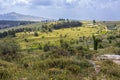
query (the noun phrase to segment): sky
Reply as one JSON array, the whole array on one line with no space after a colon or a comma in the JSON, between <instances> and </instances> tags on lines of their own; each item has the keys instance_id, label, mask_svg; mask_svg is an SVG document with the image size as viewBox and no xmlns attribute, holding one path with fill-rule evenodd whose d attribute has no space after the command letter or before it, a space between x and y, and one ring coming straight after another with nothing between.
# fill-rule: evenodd
<instances>
[{"instance_id":1,"label":"sky","mask_svg":"<svg viewBox=\"0 0 120 80\"><path fill-rule=\"evenodd\" d=\"M12 12L15 12L24 14L37 16L41 17L54 19L63 18L73 19L84 20L94 20L92 19L99 20L120 20L120 0L0 0L0 14Z\"/></svg>"}]
</instances>

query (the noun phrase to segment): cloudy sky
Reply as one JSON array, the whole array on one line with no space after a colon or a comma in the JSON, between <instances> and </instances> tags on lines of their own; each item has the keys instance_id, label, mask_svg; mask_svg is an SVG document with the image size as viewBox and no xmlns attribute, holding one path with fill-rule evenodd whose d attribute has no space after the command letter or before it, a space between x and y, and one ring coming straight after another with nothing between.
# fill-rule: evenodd
<instances>
[{"instance_id":1,"label":"cloudy sky","mask_svg":"<svg viewBox=\"0 0 120 80\"><path fill-rule=\"evenodd\" d=\"M0 14L11 12L16 12L24 14L33 15L42 17L55 19L60 18L78 19L83 20L94 20L92 19L101 20L120 20L120 0L0 0Z\"/></svg>"}]
</instances>

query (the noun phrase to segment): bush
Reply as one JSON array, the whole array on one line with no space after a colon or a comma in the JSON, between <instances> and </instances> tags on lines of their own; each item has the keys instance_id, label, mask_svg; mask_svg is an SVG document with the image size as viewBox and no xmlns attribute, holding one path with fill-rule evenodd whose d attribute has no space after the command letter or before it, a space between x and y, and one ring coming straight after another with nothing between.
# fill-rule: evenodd
<instances>
[{"instance_id":1,"label":"bush","mask_svg":"<svg viewBox=\"0 0 120 80\"><path fill-rule=\"evenodd\" d=\"M43 39L46 37L44 36L40 37Z\"/></svg>"},{"instance_id":2,"label":"bush","mask_svg":"<svg viewBox=\"0 0 120 80\"><path fill-rule=\"evenodd\" d=\"M46 43L43 48L43 49L45 52L50 51L50 43Z\"/></svg>"},{"instance_id":3,"label":"bush","mask_svg":"<svg viewBox=\"0 0 120 80\"><path fill-rule=\"evenodd\" d=\"M94 55L93 51L89 51L88 49L88 51L84 50L80 50L77 56L83 58L88 59L92 59L93 55Z\"/></svg>"},{"instance_id":4,"label":"bush","mask_svg":"<svg viewBox=\"0 0 120 80\"><path fill-rule=\"evenodd\" d=\"M67 69L73 73L78 73L82 70L81 69L79 65L70 65L70 67L69 65Z\"/></svg>"},{"instance_id":5,"label":"bush","mask_svg":"<svg viewBox=\"0 0 120 80\"><path fill-rule=\"evenodd\" d=\"M8 70L0 68L0 80L7 80L10 79L8 80L12 79L12 75Z\"/></svg>"},{"instance_id":6,"label":"bush","mask_svg":"<svg viewBox=\"0 0 120 80\"><path fill-rule=\"evenodd\" d=\"M4 40L0 41L0 55L6 59L7 59L11 58L12 59L16 57L17 57L18 54L17 54L20 49L20 47L18 43L11 39L7 39L9 40Z\"/></svg>"},{"instance_id":7,"label":"bush","mask_svg":"<svg viewBox=\"0 0 120 80\"><path fill-rule=\"evenodd\" d=\"M44 52L50 51L56 48L56 46L55 45L50 43L51 42L49 42L45 44L43 48Z\"/></svg>"},{"instance_id":8,"label":"bush","mask_svg":"<svg viewBox=\"0 0 120 80\"><path fill-rule=\"evenodd\" d=\"M36 32L34 32L34 36L38 36L40 35Z\"/></svg>"},{"instance_id":9,"label":"bush","mask_svg":"<svg viewBox=\"0 0 120 80\"><path fill-rule=\"evenodd\" d=\"M12 80L13 74L14 71L16 66L15 65L11 63L0 59L0 80Z\"/></svg>"},{"instance_id":10,"label":"bush","mask_svg":"<svg viewBox=\"0 0 120 80\"><path fill-rule=\"evenodd\" d=\"M114 40L115 38L115 36L111 36L113 35L110 36L106 39L110 40L108 39Z\"/></svg>"},{"instance_id":11,"label":"bush","mask_svg":"<svg viewBox=\"0 0 120 80\"><path fill-rule=\"evenodd\" d=\"M115 46L120 47L120 42L117 42L115 45Z\"/></svg>"},{"instance_id":12,"label":"bush","mask_svg":"<svg viewBox=\"0 0 120 80\"><path fill-rule=\"evenodd\" d=\"M70 47L70 44L66 41L65 41L62 39L60 39L60 43L61 47L66 49Z\"/></svg>"},{"instance_id":13,"label":"bush","mask_svg":"<svg viewBox=\"0 0 120 80\"><path fill-rule=\"evenodd\" d=\"M54 57L59 56L70 56L69 52L65 49L61 48L53 50L51 55L57 55Z\"/></svg>"},{"instance_id":14,"label":"bush","mask_svg":"<svg viewBox=\"0 0 120 80\"><path fill-rule=\"evenodd\" d=\"M66 73L70 73L67 71L65 71L61 69L57 68L52 68L48 70L48 73L51 75L57 75Z\"/></svg>"},{"instance_id":15,"label":"bush","mask_svg":"<svg viewBox=\"0 0 120 80\"><path fill-rule=\"evenodd\" d=\"M39 43L38 49L42 49L42 45Z\"/></svg>"},{"instance_id":16,"label":"bush","mask_svg":"<svg viewBox=\"0 0 120 80\"><path fill-rule=\"evenodd\" d=\"M120 70L119 66L112 61L108 60L106 60L102 62L102 66L101 71L103 73L108 75L106 76L110 76L108 77L119 79L120 77ZM114 80L113 78L112 80Z\"/></svg>"},{"instance_id":17,"label":"bush","mask_svg":"<svg viewBox=\"0 0 120 80\"><path fill-rule=\"evenodd\" d=\"M23 39L26 41L24 42L29 42L28 39Z\"/></svg>"},{"instance_id":18,"label":"bush","mask_svg":"<svg viewBox=\"0 0 120 80\"><path fill-rule=\"evenodd\" d=\"M115 54L120 55L120 49L116 49L114 52Z\"/></svg>"}]
</instances>

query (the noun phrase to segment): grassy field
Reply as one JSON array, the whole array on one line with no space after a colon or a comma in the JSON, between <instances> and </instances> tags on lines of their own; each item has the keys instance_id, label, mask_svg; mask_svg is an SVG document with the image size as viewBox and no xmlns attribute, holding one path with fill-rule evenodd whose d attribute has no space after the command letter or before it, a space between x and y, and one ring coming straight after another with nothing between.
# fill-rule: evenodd
<instances>
[{"instance_id":1,"label":"grassy field","mask_svg":"<svg viewBox=\"0 0 120 80\"><path fill-rule=\"evenodd\" d=\"M77 40L81 37L85 36L87 37L91 37L92 35L97 33L98 31L99 33L100 28L99 30L99 26L97 27L89 27L85 26L87 27L83 27L69 28L61 29L57 30L53 30L53 32L47 32L49 33L37 31L39 36L35 37L37 36L34 36L34 32L27 32L17 33L15 39L16 40L19 42L20 42L20 44L22 48L22 49L26 49L26 45L29 46L34 46L35 48L35 45L40 43L44 44L45 43L50 42L54 44L59 44L59 40L62 38L64 38L64 40L68 40L68 41L72 39L76 39ZM25 39L29 40L27 41L29 42L25 42ZM103 31L105 31L104 29Z\"/></svg>"},{"instance_id":2,"label":"grassy field","mask_svg":"<svg viewBox=\"0 0 120 80\"><path fill-rule=\"evenodd\" d=\"M34 32L26 33L22 32L24 33L18 33L16 38L19 38L17 39L21 44L21 45L23 49L25 45L27 45L27 43L25 41L25 39L28 39L29 43L28 44L31 43L31 44L38 43L44 43L42 44L49 42L53 43L58 41L58 39L59 41L62 35L64 38L64 39L69 40L74 39L78 39L79 37L86 36L91 36L97 32L98 30L95 28L81 27L77 28L73 28L69 29L70 28L66 29L55 30L52 32L45 33L39 32L38 31L39 36L35 37L34 34ZM65 36L67 37L64 37Z\"/></svg>"}]
</instances>

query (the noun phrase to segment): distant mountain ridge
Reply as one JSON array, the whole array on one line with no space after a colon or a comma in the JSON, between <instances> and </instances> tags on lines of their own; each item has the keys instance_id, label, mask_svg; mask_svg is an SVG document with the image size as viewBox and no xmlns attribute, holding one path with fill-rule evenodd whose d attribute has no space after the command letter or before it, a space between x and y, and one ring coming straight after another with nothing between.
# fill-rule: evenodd
<instances>
[{"instance_id":1,"label":"distant mountain ridge","mask_svg":"<svg viewBox=\"0 0 120 80\"><path fill-rule=\"evenodd\" d=\"M49 20L49 19L41 17L34 16L21 14L19 13L13 12L9 12L11 13L1 14L0 15L0 20L7 20L20 21L42 21Z\"/></svg>"}]
</instances>

